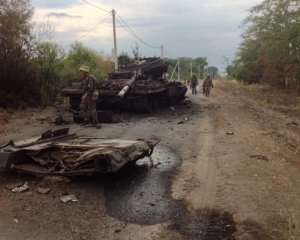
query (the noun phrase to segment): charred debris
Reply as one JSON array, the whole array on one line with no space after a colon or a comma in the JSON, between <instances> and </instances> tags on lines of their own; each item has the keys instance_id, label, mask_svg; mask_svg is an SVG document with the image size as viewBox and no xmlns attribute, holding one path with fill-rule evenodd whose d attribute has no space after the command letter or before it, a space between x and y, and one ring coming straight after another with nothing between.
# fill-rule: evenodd
<instances>
[{"instance_id":1,"label":"charred debris","mask_svg":"<svg viewBox=\"0 0 300 240\"><path fill-rule=\"evenodd\" d=\"M66 176L91 175L97 173L111 173L116 172L125 166L134 163L138 160L151 155L155 146L160 140L154 139L144 140L140 139L136 140L106 139L102 137L84 136L78 136L75 134L69 134L69 128L63 128L54 131L50 130L45 132L39 137L28 139L18 142L10 141L6 144L0 147L0 169L7 170L14 170L38 176Z\"/></svg>"}]
</instances>

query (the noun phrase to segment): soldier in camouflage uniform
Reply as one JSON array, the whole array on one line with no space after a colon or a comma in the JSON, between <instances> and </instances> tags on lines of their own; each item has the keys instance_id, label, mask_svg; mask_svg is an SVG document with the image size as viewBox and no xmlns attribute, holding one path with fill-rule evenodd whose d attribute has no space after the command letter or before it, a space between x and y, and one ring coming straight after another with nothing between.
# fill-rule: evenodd
<instances>
[{"instance_id":1,"label":"soldier in camouflage uniform","mask_svg":"<svg viewBox=\"0 0 300 240\"><path fill-rule=\"evenodd\" d=\"M197 94L196 88L199 83L197 78L194 72L191 79L191 82L192 94Z\"/></svg>"},{"instance_id":2,"label":"soldier in camouflage uniform","mask_svg":"<svg viewBox=\"0 0 300 240\"><path fill-rule=\"evenodd\" d=\"M95 101L92 99L92 95L94 91L96 88L96 81L95 77L91 74L89 73L89 69L88 67L83 65L79 68L81 79L82 79L83 95L81 99L80 109L82 113L84 120L83 126L84 125L85 125L89 127L95 127L99 128ZM91 124L90 120L91 118L92 122Z\"/></svg>"},{"instance_id":3,"label":"soldier in camouflage uniform","mask_svg":"<svg viewBox=\"0 0 300 240\"><path fill-rule=\"evenodd\" d=\"M213 85L212 80L209 74L208 74L204 80L203 83L203 96L204 94L208 97L210 93L211 88L213 88Z\"/></svg>"}]
</instances>

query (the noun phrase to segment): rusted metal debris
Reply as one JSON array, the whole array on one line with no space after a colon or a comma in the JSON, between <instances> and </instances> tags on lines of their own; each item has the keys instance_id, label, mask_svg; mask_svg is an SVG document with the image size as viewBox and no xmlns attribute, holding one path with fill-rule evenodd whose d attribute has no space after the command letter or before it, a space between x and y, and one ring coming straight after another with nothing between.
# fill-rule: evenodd
<instances>
[{"instance_id":1,"label":"rusted metal debris","mask_svg":"<svg viewBox=\"0 0 300 240\"><path fill-rule=\"evenodd\" d=\"M154 147L160 140L154 139L146 140L138 139L140 140L102 139L102 137L84 136L78 136L75 134L68 134L69 128L65 128L52 131L50 130L45 132L39 137L34 138L15 143L11 140L6 144L0 147L0 169L10 169L39 176L65 176L90 175L98 172L107 173L116 172L126 165L134 162L144 157L152 154Z\"/></svg>"}]
</instances>

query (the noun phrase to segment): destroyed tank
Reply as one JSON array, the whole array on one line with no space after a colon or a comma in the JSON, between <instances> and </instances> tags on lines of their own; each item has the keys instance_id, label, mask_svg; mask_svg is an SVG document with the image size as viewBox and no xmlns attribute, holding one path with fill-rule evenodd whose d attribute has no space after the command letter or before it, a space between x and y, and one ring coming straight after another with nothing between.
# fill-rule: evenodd
<instances>
[{"instance_id":1,"label":"destroyed tank","mask_svg":"<svg viewBox=\"0 0 300 240\"><path fill-rule=\"evenodd\" d=\"M154 58L146 58L129 62L121 65L118 69L108 74L108 78L103 81L97 81L97 88L99 95L98 99L96 103L97 110L120 109L128 111L149 112L156 108L168 105L173 105L177 102L184 100L188 88L180 82L174 81L169 82L163 77L168 69L168 63L160 58L152 57ZM79 106L81 101L82 91L82 83L75 83L70 87L62 89L62 93L69 98L70 107L75 110L79 110Z\"/></svg>"},{"instance_id":2,"label":"destroyed tank","mask_svg":"<svg viewBox=\"0 0 300 240\"><path fill-rule=\"evenodd\" d=\"M16 142L11 140L6 144L0 147L0 170L14 170L38 176L65 176L92 175L96 173L112 173L118 171L125 166L133 164L140 159L151 156L155 145L159 143L160 139L150 139L146 140L142 139L134 140L110 139L106 139L102 137L88 136L78 136L74 133L69 133L69 128L61 128L63 129L49 130L36 137Z\"/></svg>"}]
</instances>

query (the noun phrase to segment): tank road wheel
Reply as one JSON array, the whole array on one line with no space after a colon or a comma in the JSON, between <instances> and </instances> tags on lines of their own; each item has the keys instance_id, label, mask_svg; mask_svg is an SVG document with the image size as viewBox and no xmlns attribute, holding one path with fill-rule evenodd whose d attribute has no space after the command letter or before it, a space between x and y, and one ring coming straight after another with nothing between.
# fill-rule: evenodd
<instances>
[{"instance_id":1,"label":"tank road wheel","mask_svg":"<svg viewBox=\"0 0 300 240\"><path fill-rule=\"evenodd\" d=\"M158 106L161 107L165 107L166 104L165 103L166 99L165 98L161 96L160 98L159 96L157 102L158 100Z\"/></svg>"},{"instance_id":2,"label":"tank road wheel","mask_svg":"<svg viewBox=\"0 0 300 240\"><path fill-rule=\"evenodd\" d=\"M153 112L154 106L155 105L152 96L146 96L135 100L132 100L130 106L133 111L141 112L145 113L149 113Z\"/></svg>"},{"instance_id":3,"label":"tank road wheel","mask_svg":"<svg viewBox=\"0 0 300 240\"><path fill-rule=\"evenodd\" d=\"M147 113L152 113L154 108L154 99L151 97L147 97L146 110Z\"/></svg>"}]
</instances>

